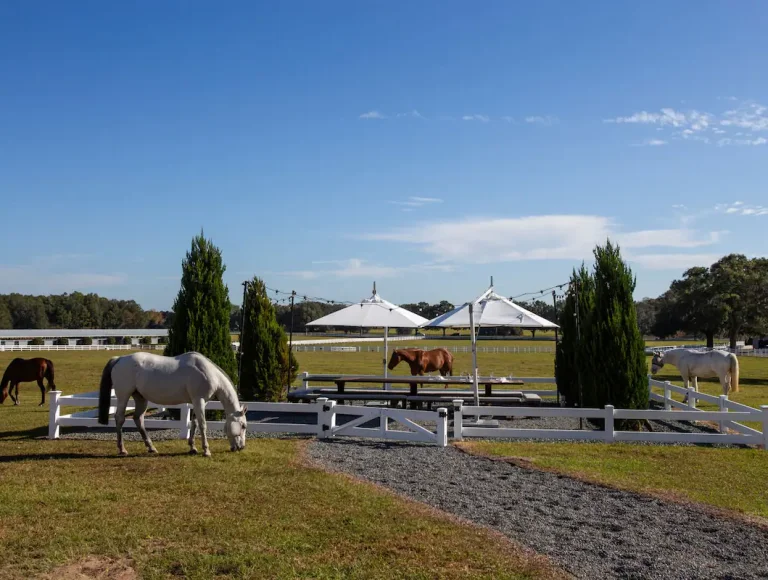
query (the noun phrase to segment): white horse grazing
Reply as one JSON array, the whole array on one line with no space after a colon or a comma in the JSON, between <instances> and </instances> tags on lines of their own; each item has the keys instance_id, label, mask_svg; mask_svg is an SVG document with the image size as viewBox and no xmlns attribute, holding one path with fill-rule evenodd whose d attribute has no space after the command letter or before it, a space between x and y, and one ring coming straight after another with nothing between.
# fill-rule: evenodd
<instances>
[{"instance_id":1,"label":"white horse grazing","mask_svg":"<svg viewBox=\"0 0 768 580\"><path fill-rule=\"evenodd\" d=\"M134 421L150 453L158 453L144 428L144 415L149 400L159 405L192 404L201 435L204 456L209 457L210 453L206 432L205 403L212 399L220 400L226 414L226 431L232 452L244 449L247 429L246 414L247 406L241 406L235 389L226 373L208 358L197 352L188 352L173 358L146 352L138 352L129 355L112 357L104 367L100 387L98 422L102 424L108 424L112 387L118 400L115 415L118 455L128 455L123 443L122 430L128 401L132 395L135 402ZM198 453L194 443L195 423L193 420L188 441L191 455Z\"/></svg>"},{"instance_id":2,"label":"white horse grazing","mask_svg":"<svg viewBox=\"0 0 768 580\"><path fill-rule=\"evenodd\" d=\"M686 388L688 388L691 378L694 390L698 392L697 377L707 378L718 377L722 387L724 396L729 394L729 388L735 392L739 392L739 362L735 354L718 350L704 351L698 351L682 348L675 348L663 352L655 351L652 360L652 374L654 375L667 363L674 365L680 372ZM688 398L687 393L683 402L687 402Z\"/></svg>"}]
</instances>

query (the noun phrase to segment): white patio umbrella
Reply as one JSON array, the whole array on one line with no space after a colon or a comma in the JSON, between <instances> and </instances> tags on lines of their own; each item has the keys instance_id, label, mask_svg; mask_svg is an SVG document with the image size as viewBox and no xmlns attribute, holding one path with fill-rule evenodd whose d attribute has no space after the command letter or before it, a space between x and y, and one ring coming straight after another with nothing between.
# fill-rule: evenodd
<instances>
[{"instance_id":1,"label":"white patio umbrella","mask_svg":"<svg viewBox=\"0 0 768 580\"><path fill-rule=\"evenodd\" d=\"M490 327L515 327L529 329L555 329L559 326L529 311L506 298L495 293L492 284L484 293L474 300L466 303L445 314L428 321L422 328L441 327L470 328L471 332L473 371L473 383L475 406L479 404L477 357L475 328L483 326Z\"/></svg>"},{"instance_id":2,"label":"white patio umbrella","mask_svg":"<svg viewBox=\"0 0 768 580\"><path fill-rule=\"evenodd\" d=\"M373 292L371 297L308 323L306 326L320 326L370 328L384 328L384 357L383 362L384 376L387 377L388 334L389 328L418 328L429 321L423 317L383 299L377 293L374 281Z\"/></svg>"}]
</instances>

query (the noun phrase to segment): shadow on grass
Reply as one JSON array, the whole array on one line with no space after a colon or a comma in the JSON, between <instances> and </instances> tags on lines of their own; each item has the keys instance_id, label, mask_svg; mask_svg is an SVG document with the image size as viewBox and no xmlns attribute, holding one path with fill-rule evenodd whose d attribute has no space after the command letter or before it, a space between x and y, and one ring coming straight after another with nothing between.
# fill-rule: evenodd
<instances>
[{"instance_id":1,"label":"shadow on grass","mask_svg":"<svg viewBox=\"0 0 768 580\"><path fill-rule=\"evenodd\" d=\"M124 457L113 454L105 454L62 452L56 453L43 452L35 454L0 455L0 464L29 461L61 461L90 459L98 459L116 462L136 458L152 460L165 457L188 457L191 455L187 452L169 453L161 452L157 454L141 453L133 453Z\"/></svg>"},{"instance_id":2,"label":"shadow on grass","mask_svg":"<svg viewBox=\"0 0 768 580\"><path fill-rule=\"evenodd\" d=\"M48 432L48 426L42 426L24 430L0 431L0 440L27 439L34 439L47 438Z\"/></svg>"}]
</instances>

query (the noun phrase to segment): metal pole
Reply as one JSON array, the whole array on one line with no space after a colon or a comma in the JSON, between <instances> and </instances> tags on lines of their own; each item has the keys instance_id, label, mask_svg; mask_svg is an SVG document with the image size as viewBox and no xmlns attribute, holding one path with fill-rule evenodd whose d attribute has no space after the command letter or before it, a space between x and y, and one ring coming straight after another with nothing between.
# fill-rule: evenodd
<instances>
[{"instance_id":1,"label":"metal pole","mask_svg":"<svg viewBox=\"0 0 768 580\"><path fill-rule=\"evenodd\" d=\"M292 291L291 298L291 316L289 340L289 349L287 365L287 393L291 392L290 391L291 381L291 364L292 344L292 340L294 321L294 300L296 295L296 291Z\"/></svg>"},{"instance_id":2,"label":"metal pole","mask_svg":"<svg viewBox=\"0 0 768 580\"><path fill-rule=\"evenodd\" d=\"M556 325L558 320L556 293L555 290L552 290L553 304L555 317L555 321ZM558 328L555 328L555 354L557 349L558 339ZM559 407L560 404L560 394L559 389L556 389L557 399L557 403Z\"/></svg>"},{"instance_id":3,"label":"metal pole","mask_svg":"<svg viewBox=\"0 0 768 580\"><path fill-rule=\"evenodd\" d=\"M479 390L478 385L477 362L476 340L473 307L473 303L469 303L469 312L471 336L473 371L474 406L479 406Z\"/></svg>"},{"instance_id":4,"label":"metal pole","mask_svg":"<svg viewBox=\"0 0 768 580\"><path fill-rule=\"evenodd\" d=\"M574 314L576 320L577 342L578 347L576 352L580 352L581 347L580 322L579 317L580 305L578 287L578 280L574 283L575 295L575 300L576 306ZM580 368L581 368L580 362L577 358L576 362L577 364L577 377L579 392L579 407L583 409L583 393ZM580 425L580 429L583 429L583 419L581 416L579 420Z\"/></svg>"},{"instance_id":5,"label":"metal pole","mask_svg":"<svg viewBox=\"0 0 768 580\"><path fill-rule=\"evenodd\" d=\"M242 284L244 288L243 295L243 299L241 309L241 321L239 347L238 372L238 389L242 396L241 383L242 360L243 352L243 342L245 323L245 318L246 298L248 281L244 281Z\"/></svg>"}]
</instances>

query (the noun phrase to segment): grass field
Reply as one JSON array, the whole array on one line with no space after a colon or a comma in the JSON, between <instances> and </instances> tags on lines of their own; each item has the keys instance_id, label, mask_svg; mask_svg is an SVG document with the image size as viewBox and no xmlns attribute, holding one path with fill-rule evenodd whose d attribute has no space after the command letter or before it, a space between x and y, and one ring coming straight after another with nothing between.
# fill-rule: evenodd
<instances>
[{"instance_id":1,"label":"grass field","mask_svg":"<svg viewBox=\"0 0 768 580\"><path fill-rule=\"evenodd\" d=\"M758 449L748 449L697 447L647 446L619 443L609 444L593 443L573 444L557 442L498 442L477 441L456 443L469 452L496 457L510 458L514 461L599 483L633 491L698 502L744 514L768 518L768 452Z\"/></svg>"},{"instance_id":2,"label":"grass field","mask_svg":"<svg viewBox=\"0 0 768 580\"><path fill-rule=\"evenodd\" d=\"M312 467L303 459L303 440L249 439L245 452L230 454L225 440L211 440L212 458L189 457L184 441L157 441L159 456L145 455L142 443L126 442L131 456L118 459L114 441L47 440L48 403L39 409L39 391L34 383L21 384L22 406L0 405L0 541L5 546L0 561L0 578L82 578L71 573L82 562L103 573L125 566L140 578L341 578L562 578L556 568L487 530L459 523L437 512L399 498L376 487ZM114 353L93 351L47 353L56 363L57 386L66 393L95 390L104 363ZM0 353L2 369L17 353Z\"/></svg>"},{"instance_id":3,"label":"grass field","mask_svg":"<svg viewBox=\"0 0 768 580\"><path fill-rule=\"evenodd\" d=\"M38 408L39 390L32 382L21 385L22 406L0 405L0 541L10 548L0 560L0 578L29 578L62 564L95 557L102 567L111 559L129 563L144 578L188 577L193 578L309 577L414 578L471 577L556 577L557 571L489 532L466 526L368 485L313 468L302 459L302 440L249 439L245 453L229 454L225 440L212 440L212 460L188 456L182 441L158 441L159 457L148 457L139 442L128 442L129 458L117 458L114 441L46 440L48 407ZM641 491L675 495L755 515L766 516L764 485L767 467L764 451L644 446L536 443L474 449L479 452L527 458L534 465ZM114 352L47 352L55 362L57 386L66 394L96 390L103 365ZM379 373L382 353L299 353L301 371L322 372ZM500 375L553 376L552 353L503 354L480 353L481 372ZM742 357L742 391L731 398L753 405L768 403L768 359ZM469 372L471 354L457 353L456 373ZM714 381L700 381L702 390L716 394L720 386ZM0 352L0 367L4 368L18 353ZM668 371L658 378L679 383L679 377ZM724 484L717 478L724 473L730 475Z\"/></svg>"}]
</instances>

